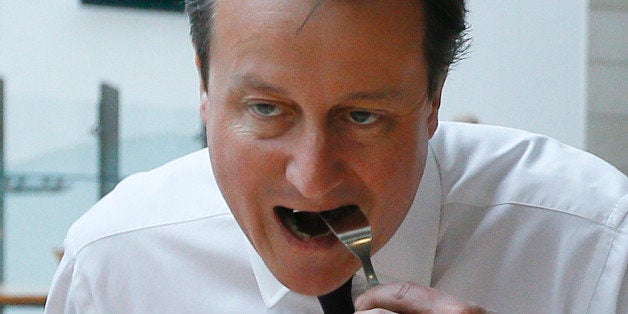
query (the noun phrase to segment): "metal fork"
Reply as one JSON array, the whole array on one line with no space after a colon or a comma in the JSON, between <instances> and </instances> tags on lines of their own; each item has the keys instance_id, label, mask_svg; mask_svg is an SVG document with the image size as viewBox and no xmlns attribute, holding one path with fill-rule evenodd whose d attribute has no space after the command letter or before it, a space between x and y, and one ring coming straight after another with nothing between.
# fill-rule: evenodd
<instances>
[{"instance_id":1,"label":"metal fork","mask_svg":"<svg viewBox=\"0 0 628 314\"><path fill-rule=\"evenodd\" d=\"M335 212L323 212L319 214L323 220L338 239L356 256L360 259L368 282L371 287L380 285L370 259L372 236L371 228L366 217L360 209L356 206L350 206L345 210L349 212L340 215Z\"/></svg>"}]
</instances>

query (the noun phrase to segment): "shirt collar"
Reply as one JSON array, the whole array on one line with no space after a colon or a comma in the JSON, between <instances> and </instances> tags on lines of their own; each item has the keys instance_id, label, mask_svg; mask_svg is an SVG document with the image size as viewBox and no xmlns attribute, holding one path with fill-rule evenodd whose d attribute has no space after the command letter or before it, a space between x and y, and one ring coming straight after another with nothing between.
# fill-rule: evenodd
<instances>
[{"instance_id":1,"label":"shirt collar","mask_svg":"<svg viewBox=\"0 0 628 314\"><path fill-rule=\"evenodd\" d=\"M438 238L441 204L441 182L437 164L434 154L429 150L423 177L412 206L402 224L390 241L378 252L373 256L372 261L380 281L384 283L388 282L409 280L429 287ZM251 264L264 302L267 308L272 308L284 298L290 291L274 277L254 248L249 243L248 248ZM359 294L368 288L364 274L360 271L354 280L354 295Z\"/></svg>"}]
</instances>

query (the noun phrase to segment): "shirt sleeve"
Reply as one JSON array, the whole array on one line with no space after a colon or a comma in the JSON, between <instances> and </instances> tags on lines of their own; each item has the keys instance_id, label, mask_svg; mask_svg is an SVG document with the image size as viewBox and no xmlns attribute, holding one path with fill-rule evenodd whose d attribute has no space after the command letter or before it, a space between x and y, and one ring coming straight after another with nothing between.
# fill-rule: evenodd
<instances>
[{"instance_id":1,"label":"shirt sleeve","mask_svg":"<svg viewBox=\"0 0 628 314\"><path fill-rule=\"evenodd\" d=\"M73 279L75 267L75 256L72 251L67 250L67 245L66 250L57 270L53 278L50 290L49 291L44 313L49 314L73 314L78 313L75 306L76 298L75 294L77 289L73 289Z\"/></svg>"},{"instance_id":2,"label":"shirt sleeve","mask_svg":"<svg viewBox=\"0 0 628 314\"><path fill-rule=\"evenodd\" d=\"M628 313L628 276L624 275L623 283L620 292L617 310L617 313Z\"/></svg>"},{"instance_id":3,"label":"shirt sleeve","mask_svg":"<svg viewBox=\"0 0 628 314\"><path fill-rule=\"evenodd\" d=\"M617 307L617 313L628 313L628 194L618 203L618 209L623 215L623 220L618 231L621 237L619 247L623 249L623 261L620 260L619 265L621 267L623 263L623 278L621 286L619 293Z\"/></svg>"},{"instance_id":4,"label":"shirt sleeve","mask_svg":"<svg viewBox=\"0 0 628 314\"><path fill-rule=\"evenodd\" d=\"M588 312L593 313L628 313L628 206L628 193L618 202L608 220L608 224L616 227L610 232L614 232L614 239L607 258L606 263L593 296Z\"/></svg>"},{"instance_id":5,"label":"shirt sleeve","mask_svg":"<svg viewBox=\"0 0 628 314\"><path fill-rule=\"evenodd\" d=\"M617 209L623 218L618 231L618 238L620 255L619 267L623 267L623 271L619 270L623 277L623 278L619 292L617 307L617 313L628 313L628 194L622 198L618 204Z\"/></svg>"}]
</instances>

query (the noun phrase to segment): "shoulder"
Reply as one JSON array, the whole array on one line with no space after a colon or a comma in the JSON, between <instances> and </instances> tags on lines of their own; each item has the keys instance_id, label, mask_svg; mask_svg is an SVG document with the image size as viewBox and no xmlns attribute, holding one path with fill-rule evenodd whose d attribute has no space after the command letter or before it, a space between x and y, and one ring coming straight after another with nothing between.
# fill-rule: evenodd
<instances>
[{"instance_id":1,"label":"shoulder","mask_svg":"<svg viewBox=\"0 0 628 314\"><path fill-rule=\"evenodd\" d=\"M600 223L617 227L624 218L626 209L620 200L628 195L628 180L625 175L609 164L592 154L576 149L545 136L503 127L444 122L440 125L438 131L430 142L430 148L436 157L442 181L444 203L459 203L483 207L509 203L536 207L577 216Z\"/></svg>"},{"instance_id":2,"label":"shoulder","mask_svg":"<svg viewBox=\"0 0 628 314\"><path fill-rule=\"evenodd\" d=\"M65 244L66 250L77 252L87 245L100 239L138 230L193 221L214 216L228 215L230 212L221 194L213 177L207 150L204 149L179 158L153 170L132 175L120 182L113 191L98 202L71 226L66 237Z\"/></svg>"},{"instance_id":3,"label":"shoulder","mask_svg":"<svg viewBox=\"0 0 628 314\"><path fill-rule=\"evenodd\" d=\"M567 308L580 312L591 311L611 313L617 303L628 260L628 180L625 175L599 158L544 136L507 128L453 123L443 123L430 142L430 149L435 157L441 181L442 206L440 216L439 237L431 282L438 288L505 312L520 312L526 308L546 308L551 312L565 312ZM498 289L472 289L478 286L500 287ZM520 296L516 303L512 301L512 295Z\"/></svg>"}]
</instances>

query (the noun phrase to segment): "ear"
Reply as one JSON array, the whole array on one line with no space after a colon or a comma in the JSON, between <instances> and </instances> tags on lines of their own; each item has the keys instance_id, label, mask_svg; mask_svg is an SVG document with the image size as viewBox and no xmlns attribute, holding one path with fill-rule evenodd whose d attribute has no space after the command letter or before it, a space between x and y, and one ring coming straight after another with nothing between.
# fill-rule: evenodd
<instances>
[{"instance_id":1,"label":"ear","mask_svg":"<svg viewBox=\"0 0 628 314\"><path fill-rule=\"evenodd\" d=\"M201 102L200 110L200 114L202 118L204 125L207 125L208 119L209 99L208 95L207 86L203 79L203 77L201 74L201 66L200 57L197 55L195 55L195 62L198 74L199 74L199 80L200 104Z\"/></svg>"},{"instance_id":2,"label":"ear","mask_svg":"<svg viewBox=\"0 0 628 314\"><path fill-rule=\"evenodd\" d=\"M209 113L210 106L210 102L208 94L208 86L203 77L203 73L201 68L201 59L198 54L195 53L195 64L199 80L200 104L199 110L202 121L202 128L203 132L201 136L204 140L206 147L210 146L209 139L210 141L210 137L207 133L210 128L208 128L208 123L210 120L210 111Z\"/></svg>"},{"instance_id":3,"label":"ear","mask_svg":"<svg viewBox=\"0 0 628 314\"><path fill-rule=\"evenodd\" d=\"M200 103L201 101L200 110L200 114L204 125L207 125L209 118L210 101L206 90L202 88L201 92Z\"/></svg>"},{"instance_id":4,"label":"ear","mask_svg":"<svg viewBox=\"0 0 628 314\"><path fill-rule=\"evenodd\" d=\"M195 54L195 63L199 79L201 93L206 92L207 86L205 81L204 83L204 81L201 68L201 61L199 56L197 55L199 54Z\"/></svg>"},{"instance_id":5,"label":"ear","mask_svg":"<svg viewBox=\"0 0 628 314\"><path fill-rule=\"evenodd\" d=\"M444 83L444 78L436 91L432 99L429 100L430 112L427 119L429 136L431 138L437 130L438 126L438 114L441 103L441 99L442 91Z\"/></svg>"}]
</instances>

